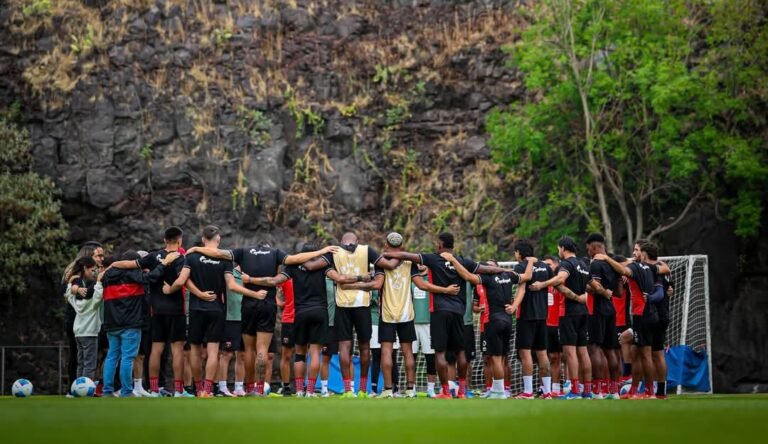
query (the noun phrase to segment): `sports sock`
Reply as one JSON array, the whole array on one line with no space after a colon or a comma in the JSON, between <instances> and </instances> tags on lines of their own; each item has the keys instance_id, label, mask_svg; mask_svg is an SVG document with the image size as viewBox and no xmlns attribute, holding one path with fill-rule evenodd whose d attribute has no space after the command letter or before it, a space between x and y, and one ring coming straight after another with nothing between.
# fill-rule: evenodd
<instances>
[{"instance_id":1,"label":"sports sock","mask_svg":"<svg viewBox=\"0 0 768 444\"><path fill-rule=\"evenodd\" d=\"M449 390L453 391L452 390L456 389L457 385L456 385L455 381L450 381L448 382Z\"/></svg>"},{"instance_id":2,"label":"sports sock","mask_svg":"<svg viewBox=\"0 0 768 444\"><path fill-rule=\"evenodd\" d=\"M639 381L632 380L631 386L629 394L632 395L636 394L638 389Z\"/></svg>"},{"instance_id":3,"label":"sports sock","mask_svg":"<svg viewBox=\"0 0 768 444\"><path fill-rule=\"evenodd\" d=\"M218 381L219 391L223 391L228 390L227 385L227 381Z\"/></svg>"},{"instance_id":4,"label":"sports sock","mask_svg":"<svg viewBox=\"0 0 768 444\"><path fill-rule=\"evenodd\" d=\"M592 382L594 383L590 383L592 389L590 391L594 394L596 395L599 394L600 386L600 379L597 379Z\"/></svg>"},{"instance_id":5,"label":"sports sock","mask_svg":"<svg viewBox=\"0 0 768 444\"><path fill-rule=\"evenodd\" d=\"M427 393L430 394L430 395L435 393L435 382L428 382L427 385Z\"/></svg>"},{"instance_id":6,"label":"sports sock","mask_svg":"<svg viewBox=\"0 0 768 444\"><path fill-rule=\"evenodd\" d=\"M617 392L618 385L618 381L613 379L609 381L609 389L608 387L609 394L616 394Z\"/></svg>"},{"instance_id":7,"label":"sports sock","mask_svg":"<svg viewBox=\"0 0 768 444\"><path fill-rule=\"evenodd\" d=\"M632 364L630 363L624 363L623 366L623 376L630 376L632 372Z\"/></svg>"},{"instance_id":8,"label":"sports sock","mask_svg":"<svg viewBox=\"0 0 768 444\"><path fill-rule=\"evenodd\" d=\"M174 380L174 386L175 392L176 392L180 393L184 391L183 384L183 380Z\"/></svg>"},{"instance_id":9,"label":"sports sock","mask_svg":"<svg viewBox=\"0 0 768 444\"><path fill-rule=\"evenodd\" d=\"M142 378L134 378L134 390L142 390L143 388Z\"/></svg>"},{"instance_id":10,"label":"sports sock","mask_svg":"<svg viewBox=\"0 0 768 444\"><path fill-rule=\"evenodd\" d=\"M254 391L255 387L255 383L253 382L248 382L246 386L247 386L247 388L246 392L250 394L251 393Z\"/></svg>"},{"instance_id":11,"label":"sports sock","mask_svg":"<svg viewBox=\"0 0 768 444\"><path fill-rule=\"evenodd\" d=\"M204 389L204 385L202 381L195 381L195 383L196 389L198 394L202 392Z\"/></svg>"},{"instance_id":12,"label":"sports sock","mask_svg":"<svg viewBox=\"0 0 768 444\"><path fill-rule=\"evenodd\" d=\"M366 376L362 376L360 377L359 386L359 391L366 392L367 392L368 389L367 384L368 377Z\"/></svg>"},{"instance_id":13,"label":"sports sock","mask_svg":"<svg viewBox=\"0 0 768 444\"><path fill-rule=\"evenodd\" d=\"M450 394L450 387L449 389L450 384L446 383L444 383L441 385L442 389L442 394Z\"/></svg>"},{"instance_id":14,"label":"sports sock","mask_svg":"<svg viewBox=\"0 0 768 444\"><path fill-rule=\"evenodd\" d=\"M304 379L302 378L295 378L294 383L295 381L295 386L297 393L299 392L303 392L304 390Z\"/></svg>"},{"instance_id":15,"label":"sports sock","mask_svg":"<svg viewBox=\"0 0 768 444\"><path fill-rule=\"evenodd\" d=\"M151 377L149 378L150 382L150 390L155 393L159 392L159 378L157 377Z\"/></svg>"},{"instance_id":16,"label":"sports sock","mask_svg":"<svg viewBox=\"0 0 768 444\"><path fill-rule=\"evenodd\" d=\"M592 381L588 381L584 382L584 387L583 392L588 394L593 392L593 385Z\"/></svg>"},{"instance_id":17,"label":"sports sock","mask_svg":"<svg viewBox=\"0 0 768 444\"><path fill-rule=\"evenodd\" d=\"M205 379L204 381L203 388L206 393L212 393L212 389L213 381L209 379Z\"/></svg>"},{"instance_id":18,"label":"sports sock","mask_svg":"<svg viewBox=\"0 0 768 444\"><path fill-rule=\"evenodd\" d=\"M493 386L493 382L490 384L486 384L486 388L485 386L486 391L488 391L492 390ZM503 384L502 385L503 387Z\"/></svg>"},{"instance_id":19,"label":"sports sock","mask_svg":"<svg viewBox=\"0 0 768 444\"><path fill-rule=\"evenodd\" d=\"M349 379L343 379L344 391L347 392L352 391L352 381Z\"/></svg>"},{"instance_id":20,"label":"sports sock","mask_svg":"<svg viewBox=\"0 0 768 444\"><path fill-rule=\"evenodd\" d=\"M465 395L466 393L466 379L460 378L458 380L458 393L461 394Z\"/></svg>"},{"instance_id":21,"label":"sports sock","mask_svg":"<svg viewBox=\"0 0 768 444\"><path fill-rule=\"evenodd\" d=\"M321 392L324 394L328 392L328 380L321 380Z\"/></svg>"},{"instance_id":22,"label":"sports sock","mask_svg":"<svg viewBox=\"0 0 768 444\"><path fill-rule=\"evenodd\" d=\"M561 384L559 383L552 383L552 390L555 392L560 393L561 391Z\"/></svg>"},{"instance_id":23,"label":"sports sock","mask_svg":"<svg viewBox=\"0 0 768 444\"><path fill-rule=\"evenodd\" d=\"M256 393L259 394L264 394L264 381L258 381L256 384Z\"/></svg>"},{"instance_id":24,"label":"sports sock","mask_svg":"<svg viewBox=\"0 0 768 444\"><path fill-rule=\"evenodd\" d=\"M376 393L378 392L378 385L377 383L371 382L371 392Z\"/></svg>"},{"instance_id":25,"label":"sports sock","mask_svg":"<svg viewBox=\"0 0 768 444\"><path fill-rule=\"evenodd\" d=\"M544 394L548 394L551 393L552 387L552 378L550 377L543 377L541 378L542 386L542 390Z\"/></svg>"},{"instance_id":26,"label":"sports sock","mask_svg":"<svg viewBox=\"0 0 768 444\"><path fill-rule=\"evenodd\" d=\"M317 378L308 378L307 393L309 394L313 394L315 393L316 379Z\"/></svg>"},{"instance_id":27,"label":"sports sock","mask_svg":"<svg viewBox=\"0 0 768 444\"><path fill-rule=\"evenodd\" d=\"M664 381L659 381L657 384L656 396L666 396L666 380Z\"/></svg>"},{"instance_id":28,"label":"sports sock","mask_svg":"<svg viewBox=\"0 0 768 444\"><path fill-rule=\"evenodd\" d=\"M533 376L523 376L523 380L524 386L523 392L527 394L532 394L533 392Z\"/></svg>"},{"instance_id":29,"label":"sports sock","mask_svg":"<svg viewBox=\"0 0 768 444\"><path fill-rule=\"evenodd\" d=\"M244 391L244 382L242 381L236 381L235 384L235 390L238 391Z\"/></svg>"},{"instance_id":30,"label":"sports sock","mask_svg":"<svg viewBox=\"0 0 768 444\"><path fill-rule=\"evenodd\" d=\"M504 382L503 378L498 380L494 379L491 386L490 390L494 392L503 392L504 390Z\"/></svg>"},{"instance_id":31,"label":"sports sock","mask_svg":"<svg viewBox=\"0 0 768 444\"><path fill-rule=\"evenodd\" d=\"M579 380L577 379L571 379L571 392L575 394L578 394L582 393L580 391Z\"/></svg>"}]
</instances>

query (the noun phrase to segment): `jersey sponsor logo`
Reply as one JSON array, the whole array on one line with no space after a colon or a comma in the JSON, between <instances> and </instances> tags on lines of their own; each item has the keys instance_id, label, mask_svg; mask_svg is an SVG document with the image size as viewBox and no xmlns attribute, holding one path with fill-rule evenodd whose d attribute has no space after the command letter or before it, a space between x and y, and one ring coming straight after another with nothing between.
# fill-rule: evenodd
<instances>
[{"instance_id":1,"label":"jersey sponsor logo","mask_svg":"<svg viewBox=\"0 0 768 444\"><path fill-rule=\"evenodd\" d=\"M419 287L415 287L414 289L413 287L413 298L416 299L426 299L427 292L418 288Z\"/></svg>"},{"instance_id":2,"label":"jersey sponsor logo","mask_svg":"<svg viewBox=\"0 0 768 444\"><path fill-rule=\"evenodd\" d=\"M580 265L577 265L576 269L577 271L578 272L584 275L590 276L590 272L587 270L582 269Z\"/></svg>"},{"instance_id":3,"label":"jersey sponsor logo","mask_svg":"<svg viewBox=\"0 0 768 444\"><path fill-rule=\"evenodd\" d=\"M267 250L260 250L252 249L248 252L251 254L255 256L263 255L267 255L270 254L271 251Z\"/></svg>"},{"instance_id":4,"label":"jersey sponsor logo","mask_svg":"<svg viewBox=\"0 0 768 444\"><path fill-rule=\"evenodd\" d=\"M162 259L162 254L157 254L156 256L156 260L159 262L161 262L163 258Z\"/></svg>"},{"instance_id":5,"label":"jersey sponsor logo","mask_svg":"<svg viewBox=\"0 0 768 444\"><path fill-rule=\"evenodd\" d=\"M493 278L495 279L495 281L499 284L507 284L511 283L511 278L501 278L497 276Z\"/></svg>"},{"instance_id":6,"label":"jersey sponsor logo","mask_svg":"<svg viewBox=\"0 0 768 444\"><path fill-rule=\"evenodd\" d=\"M548 270L548 268L544 267L534 267L533 270L533 272L547 272Z\"/></svg>"},{"instance_id":7,"label":"jersey sponsor logo","mask_svg":"<svg viewBox=\"0 0 768 444\"><path fill-rule=\"evenodd\" d=\"M220 264L220 261L216 260L210 259L204 256L201 256L200 258L200 262L204 264L209 264L216 265Z\"/></svg>"},{"instance_id":8,"label":"jersey sponsor logo","mask_svg":"<svg viewBox=\"0 0 768 444\"><path fill-rule=\"evenodd\" d=\"M450 261L446 261L444 264L445 268L455 272L455 268L454 267Z\"/></svg>"}]
</instances>

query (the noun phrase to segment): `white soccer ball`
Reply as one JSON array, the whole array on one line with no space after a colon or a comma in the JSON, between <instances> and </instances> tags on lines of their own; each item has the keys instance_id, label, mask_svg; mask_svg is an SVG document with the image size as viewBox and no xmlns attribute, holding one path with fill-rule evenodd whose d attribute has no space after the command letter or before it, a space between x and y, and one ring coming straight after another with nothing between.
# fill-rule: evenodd
<instances>
[{"instance_id":1,"label":"white soccer ball","mask_svg":"<svg viewBox=\"0 0 768 444\"><path fill-rule=\"evenodd\" d=\"M16 380L13 384L11 393L16 397L28 397L32 395L33 389L33 384L28 380L23 378Z\"/></svg>"},{"instance_id":2,"label":"white soccer ball","mask_svg":"<svg viewBox=\"0 0 768 444\"><path fill-rule=\"evenodd\" d=\"M626 381L621 387L619 392L621 396L622 395L628 394L631 388L632 384L631 378L630 380Z\"/></svg>"},{"instance_id":3,"label":"white soccer ball","mask_svg":"<svg viewBox=\"0 0 768 444\"><path fill-rule=\"evenodd\" d=\"M265 395L269 395L271 391L271 388L269 383L265 381L264 384L264 393Z\"/></svg>"},{"instance_id":4,"label":"white soccer ball","mask_svg":"<svg viewBox=\"0 0 768 444\"><path fill-rule=\"evenodd\" d=\"M566 395L570 393L572 388L570 380L566 380L562 386L563 394Z\"/></svg>"},{"instance_id":5,"label":"white soccer ball","mask_svg":"<svg viewBox=\"0 0 768 444\"><path fill-rule=\"evenodd\" d=\"M89 378L85 377L79 377L72 383L71 388L71 394L76 397L90 397L94 396L96 390L96 386L94 382Z\"/></svg>"}]
</instances>

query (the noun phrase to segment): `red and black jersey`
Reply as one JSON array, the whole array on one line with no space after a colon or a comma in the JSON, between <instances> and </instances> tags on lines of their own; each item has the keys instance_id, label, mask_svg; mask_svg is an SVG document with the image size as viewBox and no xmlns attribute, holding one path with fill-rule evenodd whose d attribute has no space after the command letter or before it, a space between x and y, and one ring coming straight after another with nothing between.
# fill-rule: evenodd
<instances>
[{"instance_id":1,"label":"red and black jersey","mask_svg":"<svg viewBox=\"0 0 768 444\"><path fill-rule=\"evenodd\" d=\"M288 279L287 281L279 285L279 287L283 294L284 304L281 322L284 324L292 324L295 320L295 311L294 294L293 279ZM323 290L325 290L325 283L323 278ZM290 278L290 277L286 271L282 273L286 275Z\"/></svg>"},{"instance_id":2,"label":"red and black jersey","mask_svg":"<svg viewBox=\"0 0 768 444\"><path fill-rule=\"evenodd\" d=\"M632 262L627 267L633 272L629 282L632 308L631 309L632 315L639 316L644 315L646 304L646 297L653 291L654 281L652 271L648 265L636 262Z\"/></svg>"},{"instance_id":3,"label":"red and black jersey","mask_svg":"<svg viewBox=\"0 0 768 444\"><path fill-rule=\"evenodd\" d=\"M473 297L473 301L478 303L478 305L486 308L481 312L480 319L480 331L483 332L486 324L490 321L490 311L488 308L488 304L487 293L484 285L480 284L475 286Z\"/></svg>"},{"instance_id":4,"label":"red and black jersey","mask_svg":"<svg viewBox=\"0 0 768 444\"><path fill-rule=\"evenodd\" d=\"M143 324L142 306L145 293L145 286L155 279L161 279L166 269L161 263L149 273L143 273L140 269L126 270L111 268L106 271L102 279L104 302L104 327L106 331L111 331L129 328L142 328Z\"/></svg>"},{"instance_id":5,"label":"red and black jersey","mask_svg":"<svg viewBox=\"0 0 768 444\"><path fill-rule=\"evenodd\" d=\"M630 291L627 284L620 282L618 288L622 291L619 293L614 293L612 300L616 314L616 327L624 327L628 325L627 321L629 317L629 305L627 302Z\"/></svg>"}]
</instances>

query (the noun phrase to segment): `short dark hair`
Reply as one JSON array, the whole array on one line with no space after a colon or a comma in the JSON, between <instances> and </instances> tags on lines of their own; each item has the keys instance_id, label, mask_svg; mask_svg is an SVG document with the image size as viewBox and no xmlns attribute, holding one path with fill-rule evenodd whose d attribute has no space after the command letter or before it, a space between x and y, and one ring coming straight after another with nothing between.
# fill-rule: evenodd
<instances>
[{"instance_id":1,"label":"short dark hair","mask_svg":"<svg viewBox=\"0 0 768 444\"><path fill-rule=\"evenodd\" d=\"M534 255L533 246L530 241L522 239L516 241L514 245L514 251L519 252L522 259L533 256Z\"/></svg>"},{"instance_id":2,"label":"short dark hair","mask_svg":"<svg viewBox=\"0 0 768 444\"><path fill-rule=\"evenodd\" d=\"M220 234L221 232L220 228L214 225L207 225L203 230L202 234L202 238L208 240L213 240L216 236Z\"/></svg>"},{"instance_id":3,"label":"short dark hair","mask_svg":"<svg viewBox=\"0 0 768 444\"><path fill-rule=\"evenodd\" d=\"M137 260L141 257L140 256L136 250L129 249L129 250L124 251L121 255L121 260Z\"/></svg>"},{"instance_id":4,"label":"short dark hair","mask_svg":"<svg viewBox=\"0 0 768 444\"><path fill-rule=\"evenodd\" d=\"M544 256L543 260L551 260L556 263L558 263L560 262L559 258L553 255L549 254L548 254Z\"/></svg>"},{"instance_id":5,"label":"short dark hair","mask_svg":"<svg viewBox=\"0 0 768 444\"><path fill-rule=\"evenodd\" d=\"M605 237L600 233L590 233L585 242L588 245L594 242L605 243Z\"/></svg>"},{"instance_id":6,"label":"short dark hair","mask_svg":"<svg viewBox=\"0 0 768 444\"><path fill-rule=\"evenodd\" d=\"M443 248L452 249L454 248L454 237L451 233L445 232L438 234L438 239L441 241Z\"/></svg>"},{"instance_id":7,"label":"short dark hair","mask_svg":"<svg viewBox=\"0 0 768 444\"><path fill-rule=\"evenodd\" d=\"M183 233L183 231L178 227L174 226L165 230L164 236L164 240L171 242L177 241L178 239L182 237Z\"/></svg>"},{"instance_id":8,"label":"short dark hair","mask_svg":"<svg viewBox=\"0 0 768 444\"><path fill-rule=\"evenodd\" d=\"M90 256L87 256L79 258L75 261L74 270L74 274L79 274L87 268L91 268L96 266L95 260Z\"/></svg>"},{"instance_id":9,"label":"short dark hair","mask_svg":"<svg viewBox=\"0 0 768 444\"><path fill-rule=\"evenodd\" d=\"M563 248L565 250L569 251L573 253L577 253L578 249L576 243L571 237L567 236L562 236L558 242L558 246Z\"/></svg>"},{"instance_id":10,"label":"short dark hair","mask_svg":"<svg viewBox=\"0 0 768 444\"><path fill-rule=\"evenodd\" d=\"M617 254L613 255L609 254L610 257L614 260L619 263L622 263L627 261L626 257Z\"/></svg>"},{"instance_id":11,"label":"short dark hair","mask_svg":"<svg viewBox=\"0 0 768 444\"><path fill-rule=\"evenodd\" d=\"M301 249L301 252L312 252L318 250L318 249L317 245L312 242L305 242Z\"/></svg>"},{"instance_id":12,"label":"short dark hair","mask_svg":"<svg viewBox=\"0 0 768 444\"><path fill-rule=\"evenodd\" d=\"M119 259L114 255L110 255L106 257L105 257L103 261L102 260L102 265L105 269L109 267L111 265Z\"/></svg>"},{"instance_id":13,"label":"short dark hair","mask_svg":"<svg viewBox=\"0 0 768 444\"><path fill-rule=\"evenodd\" d=\"M646 241L640 245L641 252L645 252L650 260L658 260L659 248L655 243L651 241Z\"/></svg>"}]
</instances>

